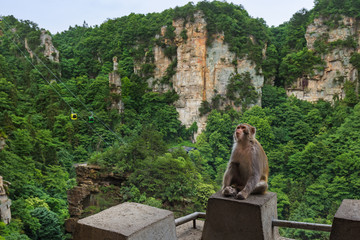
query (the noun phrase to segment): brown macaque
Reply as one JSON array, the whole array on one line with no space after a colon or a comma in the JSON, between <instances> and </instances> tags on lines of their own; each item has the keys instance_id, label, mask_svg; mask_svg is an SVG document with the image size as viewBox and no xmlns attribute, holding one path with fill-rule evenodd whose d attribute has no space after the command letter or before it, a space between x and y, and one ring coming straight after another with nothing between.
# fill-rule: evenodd
<instances>
[{"instance_id":1,"label":"brown macaque","mask_svg":"<svg viewBox=\"0 0 360 240\"><path fill-rule=\"evenodd\" d=\"M231 156L223 179L222 194L227 197L231 196L241 200L247 198L251 193L264 194L268 187L267 183L269 170L267 157L260 143L255 138L256 128L248 124L242 123L236 127L234 134L234 143Z\"/></svg>"}]
</instances>

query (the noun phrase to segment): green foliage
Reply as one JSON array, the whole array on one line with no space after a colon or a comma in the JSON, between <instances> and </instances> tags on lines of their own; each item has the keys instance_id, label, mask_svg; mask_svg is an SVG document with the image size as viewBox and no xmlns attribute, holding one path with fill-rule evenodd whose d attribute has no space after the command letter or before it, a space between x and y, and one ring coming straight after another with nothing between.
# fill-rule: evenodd
<instances>
[{"instance_id":1,"label":"green foliage","mask_svg":"<svg viewBox=\"0 0 360 240\"><path fill-rule=\"evenodd\" d=\"M356 69L360 69L360 53L354 52L351 56L350 62Z\"/></svg>"},{"instance_id":2,"label":"green foliage","mask_svg":"<svg viewBox=\"0 0 360 240\"><path fill-rule=\"evenodd\" d=\"M310 76L314 74L314 69L321 69L322 65L322 61L320 57L316 55L313 51L312 51L305 48L298 52L289 54L285 57L281 63L279 70L279 77L283 79L284 86L290 86L298 78L304 76Z\"/></svg>"},{"instance_id":3,"label":"green foliage","mask_svg":"<svg viewBox=\"0 0 360 240\"><path fill-rule=\"evenodd\" d=\"M281 105L281 104L286 102L287 97L285 89L279 87L275 87L270 85L264 85L263 89L262 87L262 91L261 106L264 108L268 107L269 108L274 108L277 106Z\"/></svg>"},{"instance_id":4,"label":"green foliage","mask_svg":"<svg viewBox=\"0 0 360 240\"><path fill-rule=\"evenodd\" d=\"M60 223L57 218L56 214L43 207L38 207L31 211L30 213L33 218L38 220L40 225L40 228L32 231L30 235L34 239L52 239L57 240L57 239L61 240L62 238L62 232L60 227Z\"/></svg>"},{"instance_id":5,"label":"green foliage","mask_svg":"<svg viewBox=\"0 0 360 240\"><path fill-rule=\"evenodd\" d=\"M264 61L263 59L262 65L262 69L265 80L265 83L267 83L271 81L275 78L277 74L277 70L279 66L279 62L278 51L275 46L276 45L272 44L268 46L266 50L266 57Z\"/></svg>"},{"instance_id":6,"label":"green foliage","mask_svg":"<svg viewBox=\"0 0 360 240\"><path fill-rule=\"evenodd\" d=\"M182 201L185 198L190 198L194 196L195 190L193 187L197 178L195 169L193 164L189 158L175 157L170 153L166 153L165 155L152 159L148 158L141 162L140 167L136 169L129 180L133 185L138 185L141 190L149 195L167 202L171 204Z\"/></svg>"},{"instance_id":7,"label":"green foliage","mask_svg":"<svg viewBox=\"0 0 360 240\"><path fill-rule=\"evenodd\" d=\"M342 1L338 0L316 0L315 3L314 12L319 15L323 15L325 16L330 15L335 16L339 15L343 15L351 17L359 17L360 3L358 0L346 0Z\"/></svg>"},{"instance_id":8,"label":"green foliage","mask_svg":"<svg viewBox=\"0 0 360 240\"><path fill-rule=\"evenodd\" d=\"M344 101L348 106L353 107L359 102L359 94L356 89L356 84L358 83L354 82L347 81L344 83L344 87L345 95Z\"/></svg>"},{"instance_id":9,"label":"green foliage","mask_svg":"<svg viewBox=\"0 0 360 240\"><path fill-rule=\"evenodd\" d=\"M183 39L185 42L188 38L187 33L187 30L184 28L180 34L180 35Z\"/></svg>"},{"instance_id":10,"label":"green foliage","mask_svg":"<svg viewBox=\"0 0 360 240\"><path fill-rule=\"evenodd\" d=\"M246 73L232 75L229 80L229 84L227 86L226 96L229 100L233 101L236 106L240 106L241 105L243 109L245 109L251 104L255 104L257 100L258 96L258 94L255 89L255 88L251 83L251 79L250 74L249 72L244 72Z\"/></svg>"},{"instance_id":11,"label":"green foliage","mask_svg":"<svg viewBox=\"0 0 360 240\"><path fill-rule=\"evenodd\" d=\"M310 103L287 97L284 88L270 86L273 81L276 86L289 86L300 77L309 77L324 67L319 54L339 48L354 49L358 44L353 36L329 43L327 34L316 41L314 51L307 50L304 35L308 24L319 14L326 16L330 29L342 23L340 14L359 17L360 1L319 0L315 2L315 11L299 10L289 21L277 27L267 28L264 20L251 18L241 5L217 1L205 1L146 15L136 14L108 20L98 27L76 26L52 37L60 53L60 65L51 63L40 54L39 39L40 31L36 24L29 21L18 21L13 16L4 17L11 29L0 22L3 29L0 38L0 134L6 141L6 147L0 151L0 174L12 183L9 191L12 202L13 221L8 225L0 224L0 239L64 239L63 223L69 217L65 191L75 185L74 163L87 162L101 165L104 171L110 171L122 181L122 186L101 187L101 192L94 197L99 205L86 208L84 215L91 214L123 201L132 201L173 210L182 215L196 211L205 211L208 196L219 190L231 151L235 126L244 121L256 127L258 139L266 151L270 166L270 190L278 193L279 218L309 222L330 223L341 201L346 198L358 199L360 195L359 164L360 108L356 82L350 82L340 75L335 80L344 84L345 99L335 99L333 104L321 100L316 103ZM266 85L262 90L262 108L257 106L250 108L259 98L248 72L230 76L226 97L214 92L214 98L201 104L200 113L208 116L205 130L197 136L196 143L192 144L199 125L195 122L187 129L180 123L174 103L180 98L174 91L152 92L146 79L152 76L155 70L153 48L155 44L163 48L165 54L172 61L163 77L157 84L172 88L170 79L175 75L177 66L174 19L183 18L185 23L194 22L194 13L200 10L204 13L210 44L215 33L224 33L224 40L235 55L234 64L236 68L236 57L246 57L256 64L257 75L264 75ZM123 101L126 110L120 114L110 109L111 101L116 98L110 92L108 77L114 55L118 58L122 87L122 96L115 99ZM45 66L36 61L28 62L13 43L12 38L22 50L25 37L32 49L53 72L61 80L48 84L54 77ZM289 238L312 239L326 239L326 235L307 231L295 230L281 230ZM349 62L359 70L360 55L354 52ZM242 113L223 106L226 102L242 107ZM95 122L89 126L87 122L89 110L95 115ZM155 38L163 25L167 26L164 37ZM69 116L72 111L78 113L79 121L70 121ZM182 150L183 144L197 147L188 153ZM179 35L187 42L187 33L184 29ZM141 67L135 75L134 65Z\"/></svg>"},{"instance_id":12,"label":"green foliage","mask_svg":"<svg viewBox=\"0 0 360 240\"><path fill-rule=\"evenodd\" d=\"M215 193L215 191L214 186L210 184L201 183L196 185L197 189L197 194L196 196L198 204L204 209L206 209L207 205L208 199L211 195Z\"/></svg>"},{"instance_id":13,"label":"green foliage","mask_svg":"<svg viewBox=\"0 0 360 240\"><path fill-rule=\"evenodd\" d=\"M205 100L203 101L202 101L199 109L200 115L201 116L202 116L210 112L211 110L211 106L209 102Z\"/></svg>"},{"instance_id":14,"label":"green foliage","mask_svg":"<svg viewBox=\"0 0 360 240\"><path fill-rule=\"evenodd\" d=\"M160 82L163 84L170 84L170 81L171 77L175 75L176 73L177 59L176 59L174 60L173 60L166 70L166 75L162 78Z\"/></svg>"},{"instance_id":15,"label":"green foliage","mask_svg":"<svg viewBox=\"0 0 360 240\"><path fill-rule=\"evenodd\" d=\"M256 137L258 140L262 145L265 151L269 150L273 147L274 135L272 131L271 130L270 121L267 117L265 112L262 108L258 106L254 106L254 107L246 111L241 118L241 122L244 122L249 124L255 127L256 129Z\"/></svg>"}]
</instances>

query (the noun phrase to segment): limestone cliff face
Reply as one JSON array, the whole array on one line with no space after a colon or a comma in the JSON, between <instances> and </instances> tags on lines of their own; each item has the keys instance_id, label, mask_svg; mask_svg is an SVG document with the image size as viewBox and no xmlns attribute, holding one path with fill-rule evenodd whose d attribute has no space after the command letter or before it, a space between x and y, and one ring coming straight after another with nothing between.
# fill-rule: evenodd
<instances>
[{"instance_id":1,"label":"limestone cliff face","mask_svg":"<svg viewBox=\"0 0 360 240\"><path fill-rule=\"evenodd\" d=\"M325 63L324 71L317 71L314 76L299 78L296 83L287 90L288 95L295 95L297 98L313 102L322 99L329 101L333 101L333 97L337 95L341 98L345 97L343 86L344 81L346 80L354 82L358 80L358 71L350 62L351 55L355 52L360 52L360 48L354 49L343 47L337 47L320 56ZM325 23L326 19L322 18L315 19L313 23L308 26L305 37L307 42L307 49L314 50L315 41L317 40L324 39L326 44L330 44L336 41L340 40L344 41L349 38L359 39L358 24L354 18L344 17L339 22L339 26L335 28L329 28Z\"/></svg>"},{"instance_id":2,"label":"limestone cliff face","mask_svg":"<svg viewBox=\"0 0 360 240\"><path fill-rule=\"evenodd\" d=\"M109 72L109 84L111 96L111 109L115 109L119 112L117 113L122 113L124 110L124 105L122 101L121 100L121 79L119 73L117 72L118 70L118 66L117 57L113 57L113 70L110 74Z\"/></svg>"},{"instance_id":3,"label":"limestone cliff face","mask_svg":"<svg viewBox=\"0 0 360 240\"><path fill-rule=\"evenodd\" d=\"M45 56L50 60L54 62L59 62L59 52L54 46L52 42L52 37L48 34L47 34L45 30L43 30L40 37L41 41L41 46L45 47L44 48L44 56Z\"/></svg>"},{"instance_id":4,"label":"limestone cliff face","mask_svg":"<svg viewBox=\"0 0 360 240\"><path fill-rule=\"evenodd\" d=\"M0 221L2 221L6 224L10 223L11 219L11 212L10 208L11 204L11 200L8 197L6 193L2 176L0 176ZM9 183L5 181L6 184L10 184Z\"/></svg>"},{"instance_id":5,"label":"limestone cliff face","mask_svg":"<svg viewBox=\"0 0 360 240\"><path fill-rule=\"evenodd\" d=\"M250 72L252 83L260 94L264 79L262 75L257 75L254 64L249 60L245 59L236 59L234 53L230 52L228 46L224 41L224 37L221 33L213 36L214 40L209 47L207 43L209 37L206 26L207 24L202 13L197 11L194 16L194 21L186 21L182 18L172 22L175 29L176 36L174 42L177 47L177 62L176 73L171 79L173 88L178 94L180 98L175 104L177 110L181 121L188 128L193 122L197 122L200 133L205 127L206 116L200 117L199 107L202 101L206 101L210 102L216 93L224 97L226 93L226 88L229 82L229 78L237 69L237 73ZM154 56L156 68L154 78L149 79L149 84L156 91L166 90L170 87L153 86L154 80L160 79L166 75L166 70L173 60L165 56L164 51L160 46L155 46L154 51ZM186 39L181 36L186 31ZM162 28L163 37L166 29ZM261 102L259 97L258 103Z\"/></svg>"},{"instance_id":6,"label":"limestone cliff face","mask_svg":"<svg viewBox=\"0 0 360 240\"><path fill-rule=\"evenodd\" d=\"M52 42L52 37L48 34L47 34L45 30L42 30L40 37L40 41L41 41L40 47L42 47L44 48L43 53L43 55L49 59L50 61L59 63L59 52L54 46ZM25 37L25 48L29 54L31 58L34 58L34 53L30 47L29 46L28 41Z\"/></svg>"}]
</instances>

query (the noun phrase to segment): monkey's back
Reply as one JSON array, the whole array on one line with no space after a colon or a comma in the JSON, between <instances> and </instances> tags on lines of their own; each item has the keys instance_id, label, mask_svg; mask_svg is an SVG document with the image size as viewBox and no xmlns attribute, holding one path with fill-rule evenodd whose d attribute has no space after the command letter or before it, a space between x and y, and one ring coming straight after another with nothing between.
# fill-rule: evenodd
<instances>
[{"instance_id":1,"label":"monkey's back","mask_svg":"<svg viewBox=\"0 0 360 240\"><path fill-rule=\"evenodd\" d=\"M268 160L267 156L260 143L255 139L254 140L254 147L257 149L253 150L257 153L256 160L257 161L258 161L260 169L261 179L262 180L267 182L269 171Z\"/></svg>"}]
</instances>

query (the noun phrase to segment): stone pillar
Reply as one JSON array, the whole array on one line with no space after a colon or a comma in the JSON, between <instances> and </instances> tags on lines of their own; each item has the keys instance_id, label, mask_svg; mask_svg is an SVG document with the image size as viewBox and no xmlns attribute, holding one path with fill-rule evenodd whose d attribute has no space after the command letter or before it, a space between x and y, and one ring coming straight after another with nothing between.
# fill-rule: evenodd
<instances>
[{"instance_id":1,"label":"stone pillar","mask_svg":"<svg viewBox=\"0 0 360 240\"><path fill-rule=\"evenodd\" d=\"M277 219L277 200L276 193L269 192L263 195L251 195L245 200L238 200L231 198L223 197L220 191L209 197L204 228L202 235L202 240L234 240L238 239L257 240L273 240L278 238L278 229L272 227L272 219Z\"/></svg>"},{"instance_id":2,"label":"stone pillar","mask_svg":"<svg viewBox=\"0 0 360 240\"><path fill-rule=\"evenodd\" d=\"M172 212L136 203L124 203L110 208L99 213L80 220L77 223L73 237L74 240L155 240L176 240L176 234L174 217Z\"/></svg>"},{"instance_id":3,"label":"stone pillar","mask_svg":"<svg viewBox=\"0 0 360 240\"><path fill-rule=\"evenodd\" d=\"M3 183L3 179L1 175L0 177L0 220L6 223L6 224L10 223L11 219L11 211L10 207L11 205L11 201L6 194L5 187L4 189Z\"/></svg>"},{"instance_id":4,"label":"stone pillar","mask_svg":"<svg viewBox=\"0 0 360 240\"><path fill-rule=\"evenodd\" d=\"M334 219L332 227L330 236L330 240L349 240L360 239L360 200L356 200L344 199L342 203L336 213Z\"/></svg>"},{"instance_id":5,"label":"stone pillar","mask_svg":"<svg viewBox=\"0 0 360 240\"><path fill-rule=\"evenodd\" d=\"M124 104L121 100L122 92L121 85L121 79L119 73L117 72L118 70L118 66L117 57L113 57L113 71L109 73L109 82L110 92L112 96L111 105L111 109L117 109L120 115L124 110Z\"/></svg>"}]
</instances>

